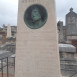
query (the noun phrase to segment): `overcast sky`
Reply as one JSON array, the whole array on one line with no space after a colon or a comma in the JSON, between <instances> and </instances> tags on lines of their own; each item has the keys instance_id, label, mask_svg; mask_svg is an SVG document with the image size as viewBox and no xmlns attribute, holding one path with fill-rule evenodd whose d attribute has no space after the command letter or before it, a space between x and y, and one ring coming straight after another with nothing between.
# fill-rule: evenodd
<instances>
[{"instance_id":1,"label":"overcast sky","mask_svg":"<svg viewBox=\"0 0 77 77\"><path fill-rule=\"evenodd\" d=\"M3 24L8 25L9 24L13 25L17 25L17 18L18 4L18 0L0 0L0 28ZM57 16L57 20L59 20L64 21L65 24L65 15L70 11L68 10L72 7L73 7L75 12L77 12L77 0L72 1L74 0L56 0L56 4Z\"/></svg>"}]
</instances>

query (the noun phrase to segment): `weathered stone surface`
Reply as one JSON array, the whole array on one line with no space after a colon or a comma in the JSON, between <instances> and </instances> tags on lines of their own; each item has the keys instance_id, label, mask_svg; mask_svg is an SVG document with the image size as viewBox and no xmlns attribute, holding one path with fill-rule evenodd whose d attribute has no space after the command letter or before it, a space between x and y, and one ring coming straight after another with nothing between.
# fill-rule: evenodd
<instances>
[{"instance_id":1,"label":"weathered stone surface","mask_svg":"<svg viewBox=\"0 0 77 77\"><path fill-rule=\"evenodd\" d=\"M7 38L12 37L11 34L11 28L10 24L8 24L7 31Z\"/></svg>"},{"instance_id":2,"label":"weathered stone surface","mask_svg":"<svg viewBox=\"0 0 77 77\"><path fill-rule=\"evenodd\" d=\"M17 35L16 52L16 62L15 77L60 77L60 65L59 60L58 43L57 34L56 17L55 4L54 0L19 0L19 4L18 17L18 26ZM32 5L34 4L39 4L45 7L48 13L48 18L46 24L42 27L38 29L32 29L28 28L26 24L24 22L24 13L27 8Z\"/></svg>"}]
</instances>

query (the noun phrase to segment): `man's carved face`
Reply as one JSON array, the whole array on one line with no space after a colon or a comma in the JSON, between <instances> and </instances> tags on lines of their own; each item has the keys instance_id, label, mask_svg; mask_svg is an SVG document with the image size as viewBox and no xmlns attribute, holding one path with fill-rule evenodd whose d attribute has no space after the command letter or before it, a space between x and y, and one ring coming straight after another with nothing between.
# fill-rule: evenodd
<instances>
[{"instance_id":1,"label":"man's carved face","mask_svg":"<svg viewBox=\"0 0 77 77\"><path fill-rule=\"evenodd\" d=\"M31 16L33 21L37 21L41 19L41 16L38 9L36 8L35 7L32 11Z\"/></svg>"}]
</instances>

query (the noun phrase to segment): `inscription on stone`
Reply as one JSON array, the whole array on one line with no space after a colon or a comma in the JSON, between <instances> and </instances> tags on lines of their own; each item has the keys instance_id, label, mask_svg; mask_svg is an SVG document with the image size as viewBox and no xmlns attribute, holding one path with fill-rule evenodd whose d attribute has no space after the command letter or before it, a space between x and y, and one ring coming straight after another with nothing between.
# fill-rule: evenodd
<instances>
[{"instance_id":1,"label":"inscription on stone","mask_svg":"<svg viewBox=\"0 0 77 77\"><path fill-rule=\"evenodd\" d=\"M22 0L22 3L27 2L27 0Z\"/></svg>"},{"instance_id":2,"label":"inscription on stone","mask_svg":"<svg viewBox=\"0 0 77 77\"><path fill-rule=\"evenodd\" d=\"M42 0L21 0L22 3L29 2L41 1ZM48 0L44 0L46 1Z\"/></svg>"},{"instance_id":3,"label":"inscription on stone","mask_svg":"<svg viewBox=\"0 0 77 77\"><path fill-rule=\"evenodd\" d=\"M38 0L22 0L22 3L29 2L33 2Z\"/></svg>"}]
</instances>

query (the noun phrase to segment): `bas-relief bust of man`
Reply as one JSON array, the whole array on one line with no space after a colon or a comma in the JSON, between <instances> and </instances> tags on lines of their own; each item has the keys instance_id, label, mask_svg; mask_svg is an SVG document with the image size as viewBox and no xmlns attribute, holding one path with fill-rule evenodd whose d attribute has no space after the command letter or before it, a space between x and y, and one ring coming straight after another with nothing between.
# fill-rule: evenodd
<instances>
[{"instance_id":1,"label":"bas-relief bust of man","mask_svg":"<svg viewBox=\"0 0 77 77\"><path fill-rule=\"evenodd\" d=\"M33 9L31 13L31 17L33 26L38 26L42 25L43 22L42 21L41 15L37 7Z\"/></svg>"},{"instance_id":2,"label":"bas-relief bust of man","mask_svg":"<svg viewBox=\"0 0 77 77\"><path fill-rule=\"evenodd\" d=\"M29 28L33 29L37 29L43 26L46 21L47 17L47 14L45 9L43 9L45 8L40 5L33 5L29 7L26 11L24 21L25 19L25 22Z\"/></svg>"},{"instance_id":3,"label":"bas-relief bust of man","mask_svg":"<svg viewBox=\"0 0 77 77\"><path fill-rule=\"evenodd\" d=\"M40 20L41 18L41 16L38 9L39 8L35 8L32 10L31 17L34 23L35 22L36 22Z\"/></svg>"}]
</instances>

